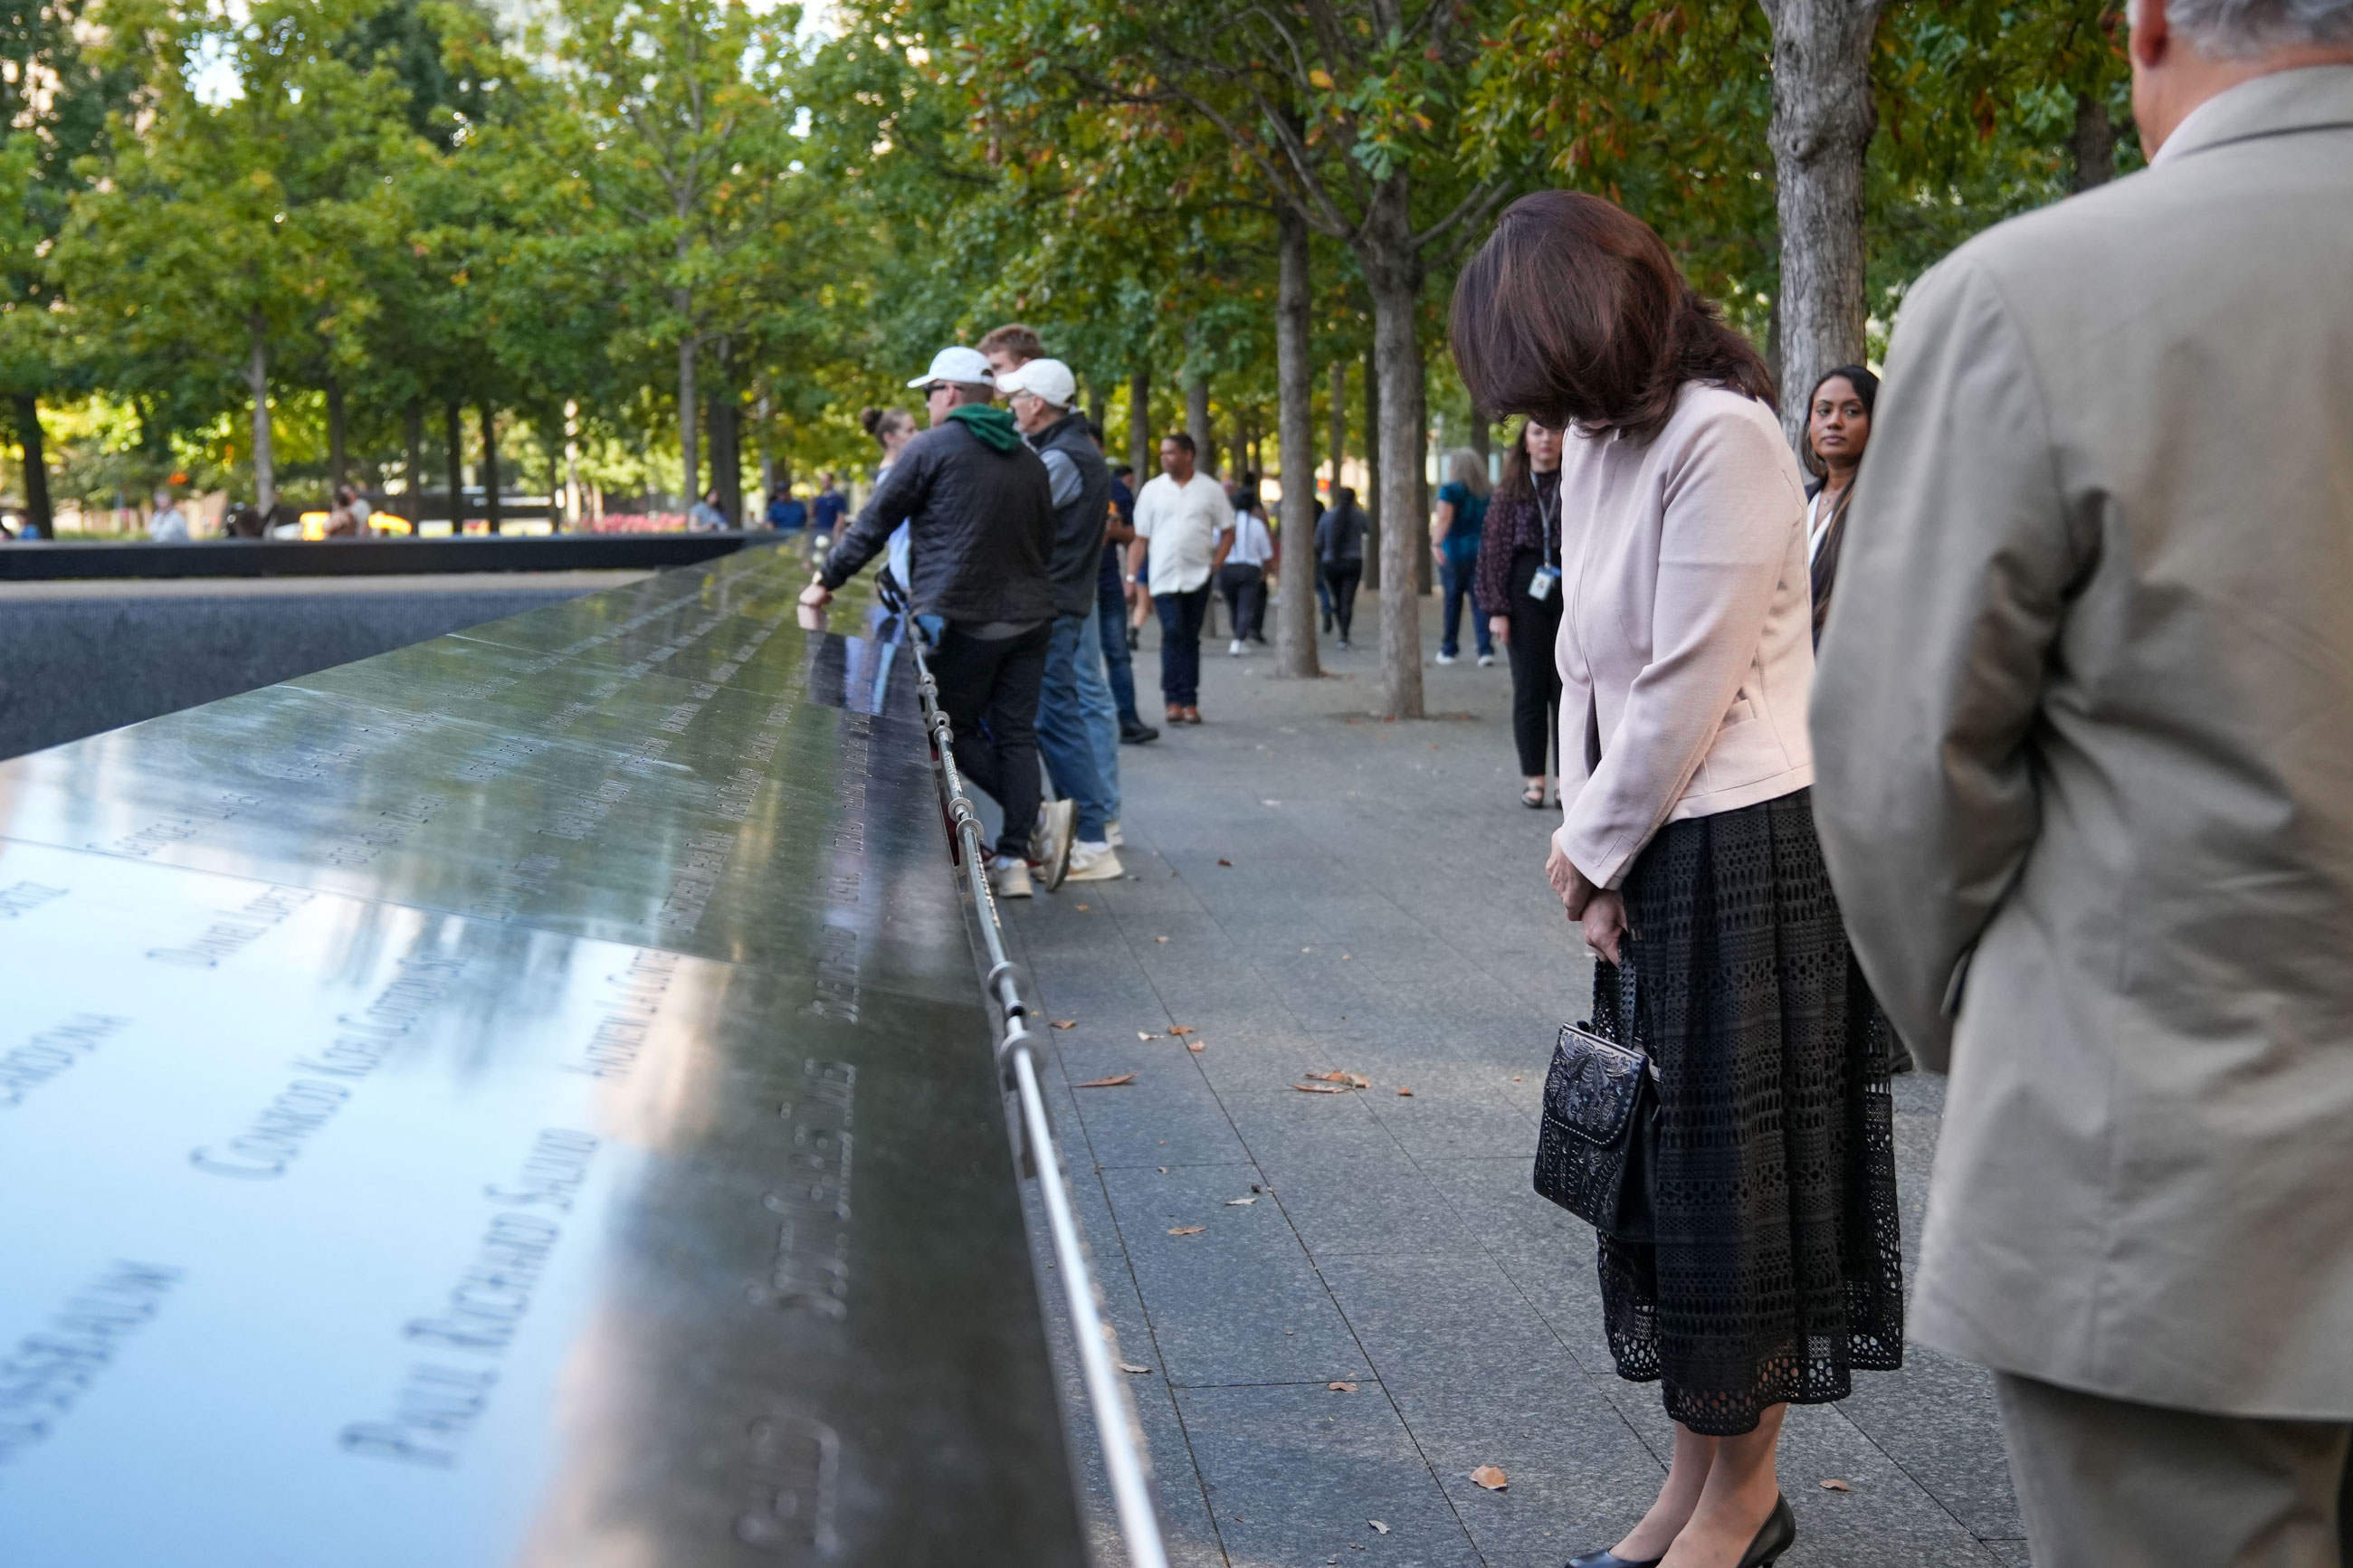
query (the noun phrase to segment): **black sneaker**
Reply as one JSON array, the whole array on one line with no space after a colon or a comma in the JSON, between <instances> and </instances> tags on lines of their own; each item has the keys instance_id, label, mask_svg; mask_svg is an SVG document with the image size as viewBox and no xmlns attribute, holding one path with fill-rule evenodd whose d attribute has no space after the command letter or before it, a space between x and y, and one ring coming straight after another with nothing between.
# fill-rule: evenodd
<instances>
[{"instance_id":1,"label":"black sneaker","mask_svg":"<svg viewBox=\"0 0 2353 1568\"><path fill-rule=\"evenodd\" d=\"M1149 743L1159 738L1159 729L1139 723L1134 727L1123 729L1120 739L1123 743L1135 745Z\"/></svg>"}]
</instances>

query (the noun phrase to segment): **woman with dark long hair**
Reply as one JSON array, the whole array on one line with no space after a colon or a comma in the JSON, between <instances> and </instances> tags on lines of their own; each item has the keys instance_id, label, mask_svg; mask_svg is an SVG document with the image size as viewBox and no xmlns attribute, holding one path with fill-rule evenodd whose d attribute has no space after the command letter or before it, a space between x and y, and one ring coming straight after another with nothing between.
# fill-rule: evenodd
<instances>
[{"instance_id":1,"label":"woman with dark long hair","mask_svg":"<svg viewBox=\"0 0 2353 1568\"><path fill-rule=\"evenodd\" d=\"M1551 749L1558 732L1559 676L1554 655L1560 617L1561 549L1559 482L1563 432L1525 419L1505 455L1503 476L1491 500L1478 553L1476 599L1489 610L1490 634L1505 647L1514 688L1513 735L1525 782L1521 802L1534 810L1546 805Z\"/></svg>"},{"instance_id":2,"label":"woman with dark long hair","mask_svg":"<svg viewBox=\"0 0 2353 1568\"><path fill-rule=\"evenodd\" d=\"M1828 613L1855 478L1867 449L1879 379L1863 365L1840 365L1820 377L1809 397L1805 459L1817 482L1809 488L1808 535L1812 602L1813 641L1818 645Z\"/></svg>"},{"instance_id":3,"label":"woman with dark long hair","mask_svg":"<svg viewBox=\"0 0 2353 1568\"><path fill-rule=\"evenodd\" d=\"M1563 811L1546 872L1597 953L1595 1017L1611 1018L1628 984L1634 1038L1656 1071L1657 1135L1649 1173L1650 1229L1599 1238L1606 1333L1621 1377L1660 1382L1676 1435L1671 1468L1654 1504L1610 1550L1574 1559L1577 1568L1760 1568L1788 1550L1797 1526L1778 1483L1775 1450L1787 1405L1846 1397L1852 1370L1900 1364L1902 1306L1885 1029L1849 947L1813 830L1806 703L1813 669L1802 477L1776 417L1770 376L1757 352L1690 288L1657 234L1612 203L1557 191L1516 202L1459 281L1452 306L1453 351L1475 405L1565 428L1560 768Z\"/></svg>"}]
</instances>

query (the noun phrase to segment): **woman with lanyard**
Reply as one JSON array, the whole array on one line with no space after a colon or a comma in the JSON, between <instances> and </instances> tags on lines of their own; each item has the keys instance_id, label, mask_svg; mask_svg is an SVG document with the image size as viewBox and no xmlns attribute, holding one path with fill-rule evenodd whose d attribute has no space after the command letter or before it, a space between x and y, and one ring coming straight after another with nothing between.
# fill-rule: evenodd
<instances>
[{"instance_id":1,"label":"woman with lanyard","mask_svg":"<svg viewBox=\"0 0 2353 1568\"><path fill-rule=\"evenodd\" d=\"M1551 749L1558 734L1557 707L1562 685L1554 651L1561 616L1559 476L1563 434L1525 420L1505 457L1503 477L1490 504L1477 559L1476 596L1484 606L1502 606L1487 621L1493 638L1504 645L1512 678L1514 734L1525 783L1522 802L1532 809L1546 806Z\"/></svg>"}]
</instances>

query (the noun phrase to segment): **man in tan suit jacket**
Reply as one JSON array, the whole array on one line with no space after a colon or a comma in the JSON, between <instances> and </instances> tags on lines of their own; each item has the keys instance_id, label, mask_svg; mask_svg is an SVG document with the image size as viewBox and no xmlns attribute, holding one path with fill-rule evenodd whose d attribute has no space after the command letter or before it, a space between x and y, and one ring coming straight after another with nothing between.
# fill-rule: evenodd
<instances>
[{"instance_id":1,"label":"man in tan suit jacket","mask_svg":"<svg viewBox=\"0 0 2353 1568\"><path fill-rule=\"evenodd\" d=\"M1820 831L1857 952L1899 1031L1926 1065L1952 1073L1911 1321L1915 1339L1996 1368L2022 1509L2044 1568L2353 1564L2338 1529L2353 1410L2353 0L2133 0L2135 107L2151 169L1979 236L1917 283L1897 325L1812 697Z\"/></svg>"}]
</instances>

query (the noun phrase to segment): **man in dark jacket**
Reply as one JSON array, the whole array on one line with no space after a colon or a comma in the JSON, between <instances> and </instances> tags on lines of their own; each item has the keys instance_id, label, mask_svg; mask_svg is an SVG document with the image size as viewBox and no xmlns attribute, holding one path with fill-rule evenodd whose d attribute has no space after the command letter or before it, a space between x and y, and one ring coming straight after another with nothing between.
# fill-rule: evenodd
<instances>
[{"instance_id":1,"label":"man in dark jacket","mask_svg":"<svg viewBox=\"0 0 2353 1568\"><path fill-rule=\"evenodd\" d=\"M1071 845L1065 860L1049 860L1050 887L1062 879L1109 880L1124 874L1111 837L1119 816L1117 712L1103 673L1096 620L1101 555L1110 517L1111 473L1082 414L1075 410L1076 379L1064 363L1041 357L998 374L1018 426L1047 466L1056 513L1056 540L1049 568L1056 611L1038 719L1039 746L1055 784L1074 807Z\"/></svg>"},{"instance_id":2,"label":"man in dark jacket","mask_svg":"<svg viewBox=\"0 0 2353 1568\"><path fill-rule=\"evenodd\" d=\"M1009 415L990 405L994 389L986 360L974 350L950 347L936 355L929 372L909 384L925 388L932 427L904 447L856 519L843 530L801 601L817 607L882 550L901 520L910 524L913 612L944 622L931 662L942 707L952 723L956 761L963 773L998 803L1005 817L990 874L999 897L1030 897L1026 854L1040 801L1035 722L1055 606L1046 566L1055 536L1047 467L1021 439Z\"/></svg>"}]
</instances>

